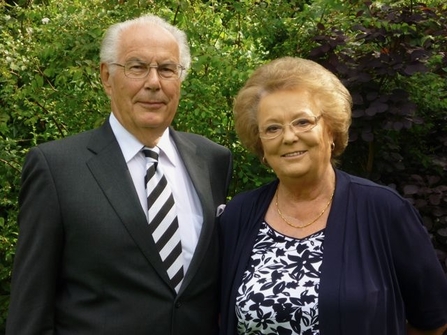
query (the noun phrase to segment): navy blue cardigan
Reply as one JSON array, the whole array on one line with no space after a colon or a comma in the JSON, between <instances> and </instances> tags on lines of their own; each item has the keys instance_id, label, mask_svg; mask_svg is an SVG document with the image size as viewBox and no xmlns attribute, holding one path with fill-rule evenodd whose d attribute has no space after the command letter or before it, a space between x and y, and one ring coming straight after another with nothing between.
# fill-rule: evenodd
<instances>
[{"instance_id":1,"label":"navy blue cardigan","mask_svg":"<svg viewBox=\"0 0 447 335\"><path fill-rule=\"evenodd\" d=\"M406 335L406 320L416 328L425 329L434 329L447 323L447 281L419 215L411 204L391 189L336 170L336 189L325 232L324 251L321 273L319 297L320 335ZM219 220L222 254L221 335L235 335L237 321L234 310L237 291L262 221L276 189L278 180L260 188L237 195L229 202Z\"/></svg>"}]
</instances>

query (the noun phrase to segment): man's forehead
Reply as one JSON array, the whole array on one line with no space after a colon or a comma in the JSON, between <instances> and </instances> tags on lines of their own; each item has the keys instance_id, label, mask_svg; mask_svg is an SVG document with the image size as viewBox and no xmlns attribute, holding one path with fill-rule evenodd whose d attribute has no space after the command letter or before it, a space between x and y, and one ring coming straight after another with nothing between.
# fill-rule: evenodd
<instances>
[{"instance_id":1,"label":"man's forehead","mask_svg":"<svg viewBox=\"0 0 447 335\"><path fill-rule=\"evenodd\" d=\"M170 31L163 27L155 23L151 22L138 22L129 26L122 31L121 36L133 36L136 34L143 36L159 36L164 38L162 39L171 39L176 42L175 38Z\"/></svg>"},{"instance_id":2,"label":"man's forehead","mask_svg":"<svg viewBox=\"0 0 447 335\"><path fill-rule=\"evenodd\" d=\"M164 55L163 57L169 56L169 58L173 57L178 58L179 54L179 49L178 42L170 32L164 28L152 23L145 23L128 27L125 31L122 32L118 45L119 54L123 55L126 54L139 54L140 52Z\"/></svg>"}]
</instances>

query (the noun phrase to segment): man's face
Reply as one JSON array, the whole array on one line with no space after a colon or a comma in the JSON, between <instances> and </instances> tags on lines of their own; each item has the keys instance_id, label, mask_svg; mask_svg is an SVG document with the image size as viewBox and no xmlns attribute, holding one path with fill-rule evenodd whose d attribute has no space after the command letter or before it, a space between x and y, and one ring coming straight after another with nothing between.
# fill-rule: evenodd
<instances>
[{"instance_id":1,"label":"man's face","mask_svg":"<svg viewBox=\"0 0 447 335\"><path fill-rule=\"evenodd\" d=\"M142 139L155 136L159 137L171 123L175 115L179 102L181 80L176 78L164 79L159 76L155 68L151 68L147 77L142 79L132 79L125 76L123 67L102 63L101 68L101 76L104 88L111 100L112 111L121 124L131 133L144 143ZM171 34L164 29L153 24L145 24L128 27L121 35L118 48L118 58L115 62L123 65L130 61L139 61L153 65L169 63L179 63L179 50L177 42Z\"/></svg>"}]
</instances>

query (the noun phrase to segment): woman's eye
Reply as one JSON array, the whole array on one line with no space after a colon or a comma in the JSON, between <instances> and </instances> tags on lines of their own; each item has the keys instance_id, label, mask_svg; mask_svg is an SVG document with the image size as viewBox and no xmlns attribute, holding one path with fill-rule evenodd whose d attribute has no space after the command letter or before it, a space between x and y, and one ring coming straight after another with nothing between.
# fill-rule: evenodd
<instances>
[{"instance_id":1,"label":"woman's eye","mask_svg":"<svg viewBox=\"0 0 447 335\"><path fill-rule=\"evenodd\" d=\"M275 133L281 131L282 127L281 125L270 125L265 128L265 132L268 133Z\"/></svg>"},{"instance_id":2,"label":"woman's eye","mask_svg":"<svg viewBox=\"0 0 447 335\"><path fill-rule=\"evenodd\" d=\"M294 121L293 121L292 125L295 127L302 127L307 126L312 123L310 119L304 118L300 118L302 119L298 119Z\"/></svg>"}]
</instances>

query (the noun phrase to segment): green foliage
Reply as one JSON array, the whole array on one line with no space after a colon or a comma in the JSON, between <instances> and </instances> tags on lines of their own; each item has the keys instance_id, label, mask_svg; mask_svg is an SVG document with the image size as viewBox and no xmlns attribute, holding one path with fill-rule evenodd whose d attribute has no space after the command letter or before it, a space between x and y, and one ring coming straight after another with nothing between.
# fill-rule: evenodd
<instances>
[{"instance_id":1,"label":"green foliage","mask_svg":"<svg viewBox=\"0 0 447 335\"><path fill-rule=\"evenodd\" d=\"M256 187L274 178L273 173L264 167L242 147L233 129L232 106L234 97L254 69L268 60L288 55L315 59L342 78L355 98L354 118L348 150L343 157L342 168L348 172L364 176L394 187L413 202L422 214L429 230L436 237L439 254L447 252L447 136L446 120L447 116L446 5L441 1L431 0L424 6L408 0L375 2L364 1L320 0L287 1L259 0L228 1L208 0L116 0L79 0L45 1L21 0L0 2L0 205L0 334L4 329L8 300L10 275L17 235L17 202L23 158L31 146L96 127L106 118L110 111L108 99L102 89L99 76L99 44L105 28L111 24L149 12L159 15L186 31L190 41L193 59L192 68L182 87L182 97L174 125L177 129L201 134L231 149L234 156L234 174L230 195Z\"/></svg>"}]
</instances>

